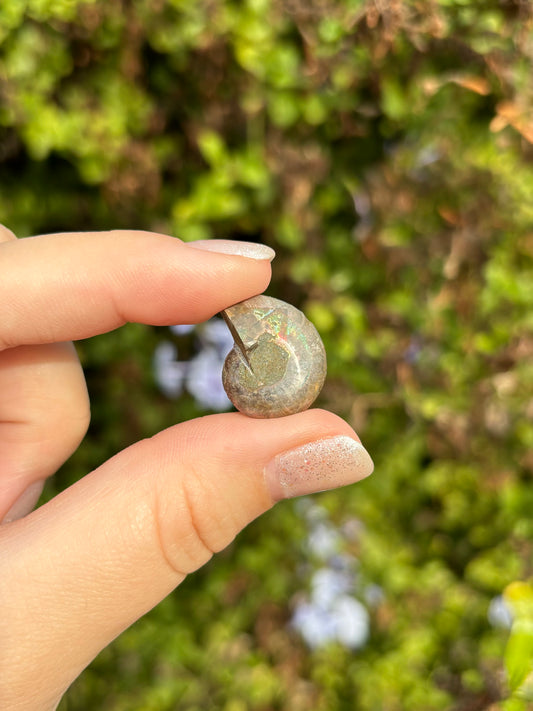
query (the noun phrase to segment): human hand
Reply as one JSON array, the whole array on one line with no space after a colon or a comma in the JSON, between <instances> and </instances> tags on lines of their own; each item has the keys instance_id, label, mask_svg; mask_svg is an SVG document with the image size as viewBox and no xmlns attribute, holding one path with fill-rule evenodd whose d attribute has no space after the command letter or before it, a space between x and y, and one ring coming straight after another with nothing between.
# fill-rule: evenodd
<instances>
[{"instance_id":1,"label":"human hand","mask_svg":"<svg viewBox=\"0 0 533 711\"><path fill-rule=\"evenodd\" d=\"M179 424L124 450L31 514L45 480L72 454L84 436L89 420L89 404L84 378L71 340L90 337L117 328L129 321L158 325L199 322L235 303L265 290L270 278L268 248L222 241L187 244L169 236L140 232L55 234L19 240L7 229L0 227L0 521L0 636L0 708L4 711L48 711L56 707L66 689L102 648L167 595L189 574L226 546L245 525L281 499L352 483L371 473L373 463L350 426L331 413L314 410L279 419L254 420L237 413L214 415Z\"/></svg>"}]
</instances>

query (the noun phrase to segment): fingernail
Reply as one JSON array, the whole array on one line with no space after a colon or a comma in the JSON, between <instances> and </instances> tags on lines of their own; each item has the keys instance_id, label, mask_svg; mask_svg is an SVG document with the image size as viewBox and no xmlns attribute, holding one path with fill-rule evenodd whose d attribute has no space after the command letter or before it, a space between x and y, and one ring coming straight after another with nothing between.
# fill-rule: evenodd
<instances>
[{"instance_id":1,"label":"fingernail","mask_svg":"<svg viewBox=\"0 0 533 711\"><path fill-rule=\"evenodd\" d=\"M374 467L371 457L361 443L348 436L337 436L312 442L278 455L265 467L266 481L272 496L276 501L335 488L356 482L370 475Z\"/></svg>"},{"instance_id":2,"label":"fingernail","mask_svg":"<svg viewBox=\"0 0 533 711\"><path fill-rule=\"evenodd\" d=\"M230 255L247 257L252 259L273 261L276 252L271 248L262 244L229 240L217 239L211 240L199 240L188 243L188 246L198 249Z\"/></svg>"},{"instance_id":3,"label":"fingernail","mask_svg":"<svg viewBox=\"0 0 533 711\"><path fill-rule=\"evenodd\" d=\"M14 233L8 228L3 224L0 224L0 243L3 242L11 241L16 240L16 237Z\"/></svg>"},{"instance_id":4,"label":"fingernail","mask_svg":"<svg viewBox=\"0 0 533 711\"><path fill-rule=\"evenodd\" d=\"M44 487L44 480L40 480L29 485L14 503L5 515L1 522L2 524L11 522L21 518L28 514L34 509L40 497Z\"/></svg>"}]
</instances>

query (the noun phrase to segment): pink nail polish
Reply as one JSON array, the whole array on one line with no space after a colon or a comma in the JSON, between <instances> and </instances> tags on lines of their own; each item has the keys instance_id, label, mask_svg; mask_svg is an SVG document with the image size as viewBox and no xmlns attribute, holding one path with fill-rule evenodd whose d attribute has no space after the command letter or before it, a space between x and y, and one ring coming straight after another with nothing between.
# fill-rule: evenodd
<instances>
[{"instance_id":1,"label":"pink nail polish","mask_svg":"<svg viewBox=\"0 0 533 711\"><path fill-rule=\"evenodd\" d=\"M370 475L374 467L371 457L361 443L349 436L337 436L311 442L278 455L265 467L265 478L273 499L279 500L332 489L356 482Z\"/></svg>"},{"instance_id":2,"label":"pink nail polish","mask_svg":"<svg viewBox=\"0 0 533 711\"><path fill-rule=\"evenodd\" d=\"M2 524L11 522L23 517L32 511L35 507L40 497L44 487L44 480L40 480L34 482L27 487L13 504L4 516L1 522Z\"/></svg>"},{"instance_id":3,"label":"pink nail polish","mask_svg":"<svg viewBox=\"0 0 533 711\"><path fill-rule=\"evenodd\" d=\"M266 260L270 262L275 258L275 251L271 248L263 244L220 239L212 239L210 240L200 240L187 243L187 246L197 249L235 256L241 256L257 260Z\"/></svg>"}]
</instances>

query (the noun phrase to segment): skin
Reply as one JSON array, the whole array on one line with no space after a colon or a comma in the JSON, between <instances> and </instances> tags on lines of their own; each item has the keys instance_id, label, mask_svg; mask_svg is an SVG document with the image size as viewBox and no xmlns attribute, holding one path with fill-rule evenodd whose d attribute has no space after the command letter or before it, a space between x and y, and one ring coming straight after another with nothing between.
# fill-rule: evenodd
<instances>
[{"instance_id":1,"label":"skin","mask_svg":"<svg viewBox=\"0 0 533 711\"><path fill-rule=\"evenodd\" d=\"M210 416L171 427L124 450L46 504L26 516L0 526L0 708L12 711L54 710L68 686L106 645L166 596L188 575L229 544L243 527L274 504L262 471L277 454L313 441L337 435L357 436L345 422L329 412L314 410L280 419L257 420L235 413ZM271 276L270 262L194 249L169 236L131 231L62 234L19 240L5 227L0 229L0 521L29 485L50 477L80 444L90 420L90 407L83 374L72 341L108 332L129 321L158 325L200 322L231 305L265 290Z\"/></svg>"}]
</instances>

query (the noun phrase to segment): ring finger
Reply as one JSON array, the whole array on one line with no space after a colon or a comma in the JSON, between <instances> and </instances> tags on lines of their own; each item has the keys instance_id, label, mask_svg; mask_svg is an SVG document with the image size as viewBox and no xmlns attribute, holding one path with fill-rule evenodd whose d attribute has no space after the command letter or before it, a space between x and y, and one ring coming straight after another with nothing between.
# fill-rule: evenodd
<instances>
[{"instance_id":1,"label":"ring finger","mask_svg":"<svg viewBox=\"0 0 533 711\"><path fill-rule=\"evenodd\" d=\"M23 516L33 508L39 497L46 478L55 472L77 447L86 432L89 420L89 402L83 373L73 343L66 342L38 345L20 346L0 352L0 521L7 522ZM0 251L3 243L15 240L15 234L0 225Z\"/></svg>"}]
</instances>

